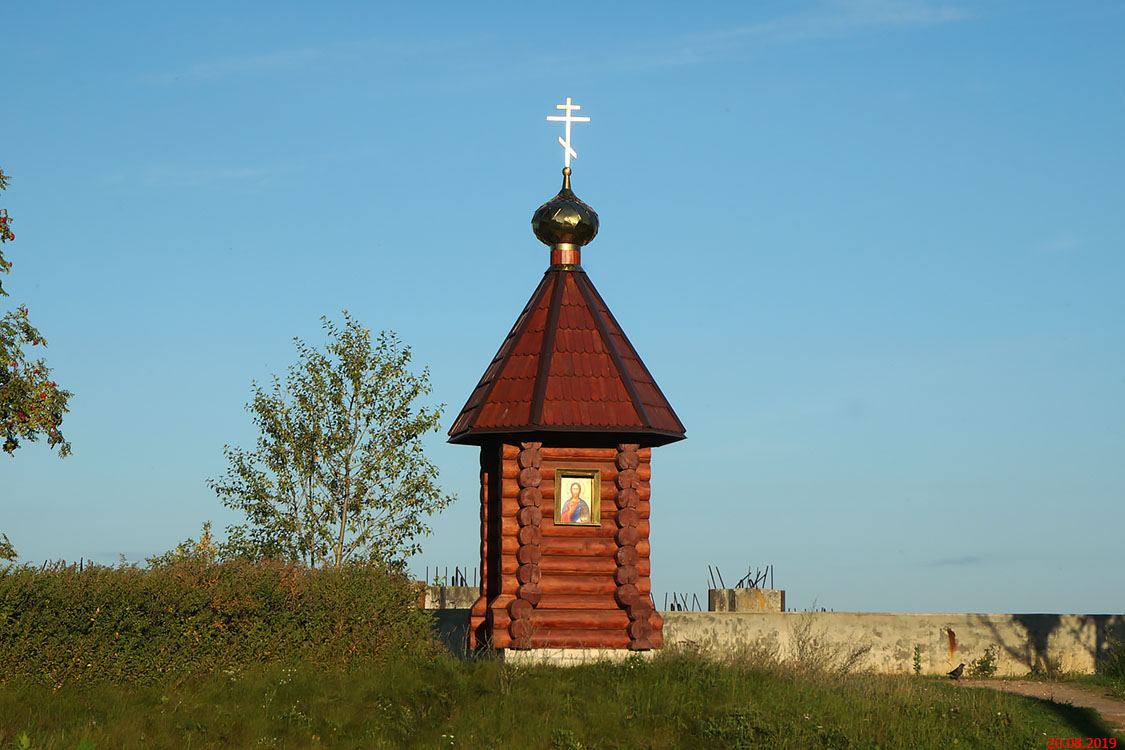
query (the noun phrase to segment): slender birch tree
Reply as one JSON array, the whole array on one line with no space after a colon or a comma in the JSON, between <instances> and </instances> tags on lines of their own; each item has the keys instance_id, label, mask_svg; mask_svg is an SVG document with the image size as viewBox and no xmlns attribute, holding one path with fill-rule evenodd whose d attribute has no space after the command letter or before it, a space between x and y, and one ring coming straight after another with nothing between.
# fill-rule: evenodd
<instances>
[{"instance_id":1,"label":"slender birch tree","mask_svg":"<svg viewBox=\"0 0 1125 750\"><path fill-rule=\"evenodd\" d=\"M228 550L236 554L296 560L313 567L339 566L350 560L363 559L388 565L400 564L420 548L416 539L431 532L424 519L449 505L454 499L439 489L437 468L423 455L422 436L438 429L442 407L428 408L414 403L431 392L428 368L417 374L410 370L411 352L393 332L382 332L375 338L345 311L343 327L321 318L329 341L322 350L295 338L299 361L290 367L285 382L275 375L268 390L255 383L253 397L246 407L260 431L254 451L228 446L223 450L230 464L224 477L209 482L225 506L244 512L247 523L229 527Z\"/></svg>"}]
</instances>

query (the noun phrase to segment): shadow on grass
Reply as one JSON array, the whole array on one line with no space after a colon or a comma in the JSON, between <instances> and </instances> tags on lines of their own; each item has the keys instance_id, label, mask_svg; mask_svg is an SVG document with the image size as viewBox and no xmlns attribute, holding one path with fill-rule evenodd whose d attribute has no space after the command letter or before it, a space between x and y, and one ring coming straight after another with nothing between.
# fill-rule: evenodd
<instances>
[{"instance_id":1,"label":"shadow on grass","mask_svg":"<svg viewBox=\"0 0 1125 750\"><path fill-rule=\"evenodd\" d=\"M1091 708L1075 706L1071 704L1042 699L1030 699L1035 701L1042 707L1056 714L1060 720L1074 729L1074 736L1079 736L1083 738L1098 738L1121 737L1100 715L1097 711Z\"/></svg>"}]
</instances>

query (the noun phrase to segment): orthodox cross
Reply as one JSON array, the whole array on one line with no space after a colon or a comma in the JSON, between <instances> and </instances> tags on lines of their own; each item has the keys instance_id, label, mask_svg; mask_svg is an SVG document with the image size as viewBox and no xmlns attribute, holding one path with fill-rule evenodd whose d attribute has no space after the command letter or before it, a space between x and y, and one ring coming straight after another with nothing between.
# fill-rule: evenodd
<instances>
[{"instance_id":1,"label":"orthodox cross","mask_svg":"<svg viewBox=\"0 0 1125 750\"><path fill-rule=\"evenodd\" d=\"M571 124L575 122L590 122L591 117L583 116L573 116L572 112L582 109L579 105L572 104L571 97L567 97L565 104L556 105L556 109L565 111L565 116L546 116L548 121L565 123L565 137L559 137L559 143L564 147L564 166L569 168L571 157L576 158L577 154L571 145Z\"/></svg>"}]
</instances>

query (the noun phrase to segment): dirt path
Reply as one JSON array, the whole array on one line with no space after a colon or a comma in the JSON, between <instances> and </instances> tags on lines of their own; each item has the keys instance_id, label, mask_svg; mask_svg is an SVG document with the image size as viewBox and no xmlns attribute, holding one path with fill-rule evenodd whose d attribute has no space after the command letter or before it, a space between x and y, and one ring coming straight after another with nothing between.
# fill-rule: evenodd
<instances>
[{"instance_id":1,"label":"dirt path","mask_svg":"<svg viewBox=\"0 0 1125 750\"><path fill-rule=\"evenodd\" d=\"M1104 688L1067 683L1057 683L1020 680L997 680L963 679L956 682L965 687L982 687L1049 700L1059 703L1092 708L1099 712L1105 720L1119 731L1125 732L1125 702L1107 694Z\"/></svg>"}]
</instances>

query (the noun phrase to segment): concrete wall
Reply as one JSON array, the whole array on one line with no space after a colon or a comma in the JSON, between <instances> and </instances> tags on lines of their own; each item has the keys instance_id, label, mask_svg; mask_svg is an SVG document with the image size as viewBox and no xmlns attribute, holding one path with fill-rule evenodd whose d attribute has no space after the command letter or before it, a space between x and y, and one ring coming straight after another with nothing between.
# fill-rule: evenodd
<instances>
[{"instance_id":1,"label":"concrete wall","mask_svg":"<svg viewBox=\"0 0 1125 750\"><path fill-rule=\"evenodd\" d=\"M816 612L804 613L664 612L664 645L697 648L721 654L745 650L760 650L785 660L806 659L843 663L851 658L854 668L889 673L912 673L915 647L919 646L923 674L940 674L984 656L985 648L993 647L1000 677L1025 675L1035 666L1084 673L1094 673L1096 660L1105 655L1108 637L1125 638L1125 615L1005 614L931 614Z\"/></svg>"},{"instance_id":2,"label":"concrete wall","mask_svg":"<svg viewBox=\"0 0 1125 750\"><path fill-rule=\"evenodd\" d=\"M427 585L424 591L423 608L429 610L468 609L472 607L481 594L478 586L461 586Z\"/></svg>"},{"instance_id":3,"label":"concrete wall","mask_svg":"<svg viewBox=\"0 0 1125 750\"><path fill-rule=\"evenodd\" d=\"M760 613L785 611L785 591L755 588L737 588L733 589L708 589L708 612L747 612Z\"/></svg>"}]
</instances>

